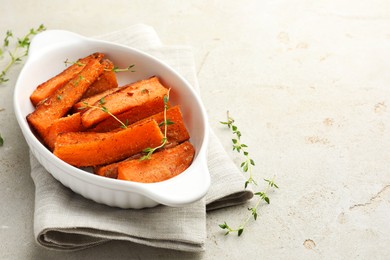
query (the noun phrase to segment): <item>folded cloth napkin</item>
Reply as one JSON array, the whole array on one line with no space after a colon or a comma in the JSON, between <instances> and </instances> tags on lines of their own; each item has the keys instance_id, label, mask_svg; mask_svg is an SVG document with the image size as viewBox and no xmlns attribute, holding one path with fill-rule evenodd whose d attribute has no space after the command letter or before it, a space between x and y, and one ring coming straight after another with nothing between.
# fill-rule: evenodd
<instances>
[{"instance_id":1,"label":"folded cloth napkin","mask_svg":"<svg viewBox=\"0 0 390 260\"><path fill-rule=\"evenodd\" d=\"M35 185L34 235L39 244L50 249L65 250L76 250L95 246L108 241L115 240L129 241L150 246L185 251L203 251L206 237L206 211L220 208L245 202L253 196L252 190L244 189L245 179L223 148L215 135L211 132L210 141L208 149L208 165L211 177L211 186L207 194L203 199L185 207L174 208L161 205L151 208L139 210L115 208L93 202L73 192L55 180L38 162L30 152L31 175ZM125 29L101 36L96 38L127 45L143 50L165 61L174 68L196 88L198 87L192 53L190 48L183 46L164 46L161 42L153 28L146 25L138 24Z\"/></svg>"}]
</instances>

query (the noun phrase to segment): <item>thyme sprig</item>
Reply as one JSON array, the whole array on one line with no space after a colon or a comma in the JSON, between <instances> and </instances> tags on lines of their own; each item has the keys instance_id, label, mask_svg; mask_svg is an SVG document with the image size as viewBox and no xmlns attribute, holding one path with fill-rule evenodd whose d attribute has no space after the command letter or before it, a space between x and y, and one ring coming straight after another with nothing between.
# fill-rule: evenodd
<instances>
[{"instance_id":1,"label":"thyme sprig","mask_svg":"<svg viewBox=\"0 0 390 260\"><path fill-rule=\"evenodd\" d=\"M255 165L255 164L254 160L250 157L249 153L246 148L248 147L247 145L241 142L241 133L238 129L238 127L234 124L234 120L230 115L228 110L227 113L227 121L223 122L222 120L220 123L226 125L231 129L234 136L236 137L232 139L233 147L233 151L235 150L239 153L243 153L245 160L241 163L240 168L245 172L249 172L249 176L245 183L245 189L248 185L249 184L253 184L257 185L256 181L253 179L253 175L252 170Z\"/></svg>"},{"instance_id":2,"label":"thyme sprig","mask_svg":"<svg viewBox=\"0 0 390 260\"><path fill-rule=\"evenodd\" d=\"M168 89L168 91L166 95L164 95L164 121L162 122L164 125L164 137L163 137L160 145L153 148L149 147L143 150L144 153L147 153L141 157L140 160L146 160L150 159L152 155L156 150L161 148L164 147L167 142L167 126L173 124L173 122L167 118L167 111L169 108L169 99L170 89Z\"/></svg>"},{"instance_id":3,"label":"thyme sprig","mask_svg":"<svg viewBox=\"0 0 390 260\"><path fill-rule=\"evenodd\" d=\"M24 57L28 55L29 47L30 47L31 37L47 29L45 27L42 23L38 28L34 29L34 28L30 29L28 33L22 38L17 38L16 46L15 46L14 50L10 51L9 49L10 45L10 39L14 37L12 31L8 30L4 39L2 47L0 49L0 57L3 57L4 53L8 50L10 60L6 66L2 70L0 74L0 84L7 82L9 79L5 77L7 73L14 64L21 62Z\"/></svg>"},{"instance_id":4,"label":"thyme sprig","mask_svg":"<svg viewBox=\"0 0 390 260\"><path fill-rule=\"evenodd\" d=\"M128 121L124 122L126 123L123 122L119 119L113 114L104 106L105 102L104 97L99 100L99 104L100 106L91 105L84 101L83 104L85 105L77 109L82 110L88 108L94 108L99 109L106 113L112 117L117 121L120 123L120 127L126 129L128 125Z\"/></svg>"},{"instance_id":5,"label":"thyme sprig","mask_svg":"<svg viewBox=\"0 0 390 260\"><path fill-rule=\"evenodd\" d=\"M136 66L133 64L127 67L123 68L119 68L118 66L114 66L114 67L110 69L106 68L104 68L104 71L111 71L116 73L121 72L127 72L125 71L135 72L135 70L131 70ZM85 66L86 64L79 61L73 62L75 61L69 61L67 58L64 62L65 66L69 65L70 63L71 65L75 64L79 66Z\"/></svg>"},{"instance_id":6,"label":"thyme sprig","mask_svg":"<svg viewBox=\"0 0 390 260\"><path fill-rule=\"evenodd\" d=\"M249 172L249 176L244 185L245 189L250 184L257 187L258 185L256 181L254 180L252 170L255 165L254 160L249 156L249 152L245 149L249 147L241 142L241 133L238 128L234 123L234 119L230 116L228 110L227 115L227 121L221 121L220 123L228 126L228 128L232 130L233 135L236 137L232 139L232 145L233 149L239 153L244 155L244 161L240 165L243 172ZM256 221L258 216L258 209L261 203L264 202L270 205L270 200L268 196L268 193L271 188L279 188L277 184L274 181L274 179L263 179L267 184L264 190L253 193L258 198L253 206L247 209L250 213L237 228L233 228L228 225L226 221L218 226L222 229L226 230L225 235L237 232L238 236L241 236L245 228L248 223L252 218Z\"/></svg>"},{"instance_id":7,"label":"thyme sprig","mask_svg":"<svg viewBox=\"0 0 390 260\"><path fill-rule=\"evenodd\" d=\"M115 66L110 70L116 73L119 72L125 72L127 71L134 72L136 71L131 69L136 65L132 64L125 68L120 68L116 66Z\"/></svg>"}]
</instances>

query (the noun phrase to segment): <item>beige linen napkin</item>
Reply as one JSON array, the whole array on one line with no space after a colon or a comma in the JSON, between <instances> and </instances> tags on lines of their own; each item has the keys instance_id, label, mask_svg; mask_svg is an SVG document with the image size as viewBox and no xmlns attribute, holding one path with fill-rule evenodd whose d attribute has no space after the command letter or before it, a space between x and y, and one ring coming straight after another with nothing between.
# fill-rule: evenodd
<instances>
[{"instance_id":1,"label":"beige linen napkin","mask_svg":"<svg viewBox=\"0 0 390 260\"><path fill-rule=\"evenodd\" d=\"M208 149L208 164L211 177L211 186L205 198L185 207L176 208L159 205L153 208L138 210L128 210L105 206L84 198L65 187L54 179L38 162L33 155L30 155L31 167L31 175L36 187L35 194L34 234L38 243L46 248L61 250L74 250L88 248L112 240L118 240L129 241L150 246L186 251L203 251L206 237L206 210L216 209L245 202L253 196L252 191L244 189L245 178L230 159L218 140L212 132ZM163 46L153 28L140 24L96 38L128 45L145 51L165 61L174 68L196 88L198 87L192 53L190 48L183 46Z\"/></svg>"}]
</instances>

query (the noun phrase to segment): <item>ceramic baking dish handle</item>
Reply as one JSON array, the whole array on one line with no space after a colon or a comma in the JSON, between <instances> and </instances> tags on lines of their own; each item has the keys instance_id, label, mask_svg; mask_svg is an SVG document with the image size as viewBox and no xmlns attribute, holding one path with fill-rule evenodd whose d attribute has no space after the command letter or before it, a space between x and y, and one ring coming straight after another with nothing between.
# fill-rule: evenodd
<instances>
[{"instance_id":1,"label":"ceramic baking dish handle","mask_svg":"<svg viewBox=\"0 0 390 260\"><path fill-rule=\"evenodd\" d=\"M28 58L29 58L33 57L35 53L39 53L39 51L64 43L75 42L85 41L87 39L86 38L78 34L67 31L61 30L48 30L40 33L35 36L31 42L29 49L29 53Z\"/></svg>"}]
</instances>

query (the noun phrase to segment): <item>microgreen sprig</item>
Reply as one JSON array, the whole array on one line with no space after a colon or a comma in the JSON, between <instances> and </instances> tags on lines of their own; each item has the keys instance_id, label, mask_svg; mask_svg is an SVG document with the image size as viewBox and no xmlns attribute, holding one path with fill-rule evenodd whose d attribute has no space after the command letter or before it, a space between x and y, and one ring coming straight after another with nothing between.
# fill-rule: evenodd
<instances>
[{"instance_id":1,"label":"microgreen sprig","mask_svg":"<svg viewBox=\"0 0 390 260\"><path fill-rule=\"evenodd\" d=\"M170 89L168 89L168 91L166 95L164 97L164 121L161 123L164 124L164 137L163 137L160 145L153 148L149 147L143 150L144 153L147 153L139 159L141 160L146 160L150 159L152 155L156 150L161 148L164 147L167 142L167 126L173 124L173 122L167 118L167 111L169 108L169 99Z\"/></svg>"},{"instance_id":2,"label":"microgreen sprig","mask_svg":"<svg viewBox=\"0 0 390 260\"><path fill-rule=\"evenodd\" d=\"M9 79L5 77L7 73L14 64L21 62L24 57L28 55L30 45L31 37L47 29L45 27L42 23L37 29L32 28L23 38L17 38L16 46L13 51L9 50L10 43L10 39L14 37L12 31L8 30L4 39L2 47L0 49L0 57L4 56L4 52L8 50L10 60L3 70L1 71L0 76L0 84L7 82Z\"/></svg>"},{"instance_id":3,"label":"microgreen sprig","mask_svg":"<svg viewBox=\"0 0 390 260\"><path fill-rule=\"evenodd\" d=\"M248 152L246 148L249 147L241 142L241 133L238 128L234 123L234 119L230 116L228 110L227 115L227 121L221 121L220 123L228 126L228 128L232 130L233 135L236 137L232 139L232 144L233 150L243 154L245 159L240 165L243 172L249 172L249 178L245 181L244 185L246 189L249 183L253 186L257 186L257 182L253 179L252 169L255 165L254 160L250 157ZM270 200L268 196L268 191L272 188L279 188L277 184L274 181L274 179L264 179L266 186L264 190L254 193L257 199L253 207L247 208L250 212L249 216L237 227L239 228L233 228L228 225L226 221L218 226L222 229L226 230L225 235L237 232L238 236L241 236L249 220L253 218L256 222L258 215L258 209L261 203L264 202L270 205Z\"/></svg>"},{"instance_id":4,"label":"microgreen sprig","mask_svg":"<svg viewBox=\"0 0 390 260\"><path fill-rule=\"evenodd\" d=\"M86 102L83 102L83 103L85 106L80 107L77 109L82 110L88 108L94 108L99 109L106 113L112 117L117 121L120 123L121 127L122 128L126 129L128 125L128 121L127 121L124 123L113 114L104 106L105 102L104 97L99 100L99 104L100 106L91 105Z\"/></svg>"}]
</instances>

